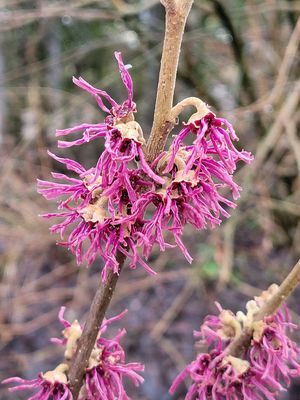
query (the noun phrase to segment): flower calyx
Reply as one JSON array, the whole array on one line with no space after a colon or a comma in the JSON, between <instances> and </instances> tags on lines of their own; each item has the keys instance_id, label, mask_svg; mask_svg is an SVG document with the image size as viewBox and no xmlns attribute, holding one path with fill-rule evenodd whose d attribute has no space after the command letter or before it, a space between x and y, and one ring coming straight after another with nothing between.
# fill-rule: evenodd
<instances>
[{"instance_id":1,"label":"flower calyx","mask_svg":"<svg viewBox=\"0 0 300 400\"><path fill-rule=\"evenodd\" d=\"M54 384L58 382L63 384L67 384L68 382L67 376L66 374L69 369L68 365L64 363L60 363L54 370L51 370L41 374L42 378L52 384Z\"/></svg>"},{"instance_id":2,"label":"flower calyx","mask_svg":"<svg viewBox=\"0 0 300 400\"><path fill-rule=\"evenodd\" d=\"M188 97L180 102L172 108L170 115L170 120L174 122L175 123L177 123L178 117L181 112L186 108L192 106L196 108L196 113L192 114L187 123L183 123L186 125L192 125L196 126L198 121L200 121L202 118L211 113L211 112L208 107L207 104L200 99L195 97Z\"/></svg>"},{"instance_id":3,"label":"flower calyx","mask_svg":"<svg viewBox=\"0 0 300 400\"><path fill-rule=\"evenodd\" d=\"M63 335L66 340L66 349L64 355L66 360L70 360L72 358L76 351L77 347L77 343L82 333L82 329L78 321L76 319L71 325L63 330Z\"/></svg>"},{"instance_id":4,"label":"flower calyx","mask_svg":"<svg viewBox=\"0 0 300 400\"><path fill-rule=\"evenodd\" d=\"M222 310L219 316L219 317L221 324L221 328L217 329L217 333L221 338L225 340L229 339L231 340L241 334L242 328L240 323L237 319L235 315L229 310Z\"/></svg>"},{"instance_id":5,"label":"flower calyx","mask_svg":"<svg viewBox=\"0 0 300 400\"><path fill-rule=\"evenodd\" d=\"M224 364L222 365L230 364L236 372L238 376L240 376L247 372L250 366L250 363L246 360L240 359L242 358L235 357L231 355L227 355L229 356L225 356L222 363Z\"/></svg>"},{"instance_id":6,"label":"flower calyx","mask_svg":"<svg viewBox=\"0 0 300 400\"><path fill-rule=\"evenodd\" d=\"M82 209L78 211L86 222L91 222L95 223L97 222L101 223L105 221L105 219L109 217L108 214L107 210L108 198L104 196L98 198L95 202L89 204L85 207Z\"/></svg>"},{"instance_id":7,"label":"flower calyx","mask_svg":"<svg viewBox=\"0 0 300 400\"><path fill-rule=\"evenodd\" d=\"M86 188L91 192L92 192L92 198L96 198L97 197L101 194L103 190L101 186L102 182L102 177L100 176L95 179L97 180L94 180L94 175L90 174L89 173L83 180L83 182Z\"/></svg>"},{"instance_id":8,"label":"flower calyx","mask_svg":"<svg viewBox=\"0 0 300 400\"><path fill-rule=\"evenodd\" d=\"M177 171L184 170L186 166L186 163L191 152L187 151L184 147L180 147L176 154L175 158L174 159L174 165L176 166L177 170ZM172 157L172 150L168 150L160 159L157 165L157 170L160 174L164 173L165 170L168 165L169 161Z\"/></svg>"},{"instance_id":9,"label":"flower calyx","mask_svg":"<svg viewBox=\"0 0 300 400\"><path fill-rule=\"evenodd\" d=\"M121 122L115 125L115 128L121 133L122 139L127 140L125 139L132 140L142 145L146 144L145 143L145 140L143 136L143 132L141 127L139 123L133 120L134 121L129 121L125 123Z\"/></svg>"}]
</instances>

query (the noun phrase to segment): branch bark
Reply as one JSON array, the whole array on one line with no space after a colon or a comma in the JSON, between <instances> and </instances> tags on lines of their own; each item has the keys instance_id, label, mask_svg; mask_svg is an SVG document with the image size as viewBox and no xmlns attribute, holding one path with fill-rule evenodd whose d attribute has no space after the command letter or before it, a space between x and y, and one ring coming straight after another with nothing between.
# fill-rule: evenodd
<instances>
[{"instance_id":1,"label":"branch bark","mask_svg":"<svg viewBox=\"0 0 300 400\"><path fill-rule=\"evenodd\" d=\"M119 273L117 274L109 271L107 275L107 279L105 283L101 282L97 290L94 298L81 336L78 342L77 350L72 361L69 374L70 387L74 400L77 399L82 385L85 369L87 365L101 325L115 289L118 279L120 273L126 258L124 254L118 251L117 256L117 260L119 264Z\"/></svg>"},{"instance_id":2,"label":"branch bark","mask_svg":"<svg viewBox=\"0 0 300 400\"><path fill-rule=\"evenodd\" d=\"M149 140L147 148L148 161L153 161L156 157L164 148L168 134L174 125L170 120L174 94L176 75L178 64L180 49L186 20L194 0L160 0L166 10L166 27L157 94L154 116L153 127ZM74 400L77 400L83 380L85 369L87 365L106 311L109 305L118 280L119 275L110 272L107 277L105 284L101 283L94 298L81 336L78 342L77 350L73 359L69 375L70 387ZM119 263L119 274L125 260L125 256L120 252L116 255Z\"/></svg>"},{"instance_id":3,"label":"branch bark","mask_svg":"<svg viewBox=\"0 0 300 400\"><path fill-rule=\"evenodd\" d=\"M254 316L254 321L258 321L262 320L266 317L274 314L298 285L300 282L300 259L279 287L278 291L273 294L273 295L265 304ZM253 330L248 328L243 331L227 348L228 354L237 357L241 356L245 350L250 345L253 333Z\"/></svg>"},{"instance_id":4,"label":"branch bark","mask_svg":"<svg viewBox=\"0 0 300 400\"><path fill-rule=\"evenodd\" d=\"M148 162L152 162L159 153L164 149L167 139L169 133L175 124L170 120L170 113L172 108L174 95L176 76L182 39L187 18L194 0L160 0L166 10L166 24L164 41L159 79L155 107L153 125L147 147L147 158Z\"/></svg>"},{"instance_id":5,"label":"branch bark","mask_svg":"<svg viewBox=\"0 0 300 400\"><path fill-rule=\"evenodd\" d=\"M193 106L195 109L196 107L196 113L193 114L190 119L196 119L194 118L200 119L209 113L210 111L207 106L201 99L194 97L189 97L181 101L172 108L170 112L170 119L169 117L171 123L175 124L177 119L179 115L185 108Z\"/></svg>"},{"instance_id":6,"label":"branch bark","mask_svg":"<svg viewBox=\"0 0 300 400\"><path fill-rule=\"evenodd\" d=\"M265 304L258 312L255 316L256 321L262 320L263 318L276 312L279 307L286 301L288 297L294 290L300 282L300 259L285 279L281 284L278 291L271 297L269 301L265 303Z\"/></svg>"}]
</instances>

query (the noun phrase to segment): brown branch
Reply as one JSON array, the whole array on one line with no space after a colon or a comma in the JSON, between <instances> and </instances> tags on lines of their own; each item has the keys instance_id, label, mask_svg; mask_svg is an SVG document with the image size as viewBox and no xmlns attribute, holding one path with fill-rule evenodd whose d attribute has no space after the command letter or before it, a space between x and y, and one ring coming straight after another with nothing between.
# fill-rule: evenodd
<instances>
[{"instance_id":1,"label":"brown branch","mask_svg":"<svg viewBox=\"0 0 300 400\"><path fill-rule=\"evenodd\" d=\"M288 297L294 290L300 282L300 259L285 279L281 284L278 291L274 293L274 294L257 313L254 318L257 321L262 320L263 318L276 312L279 307L286 301Z\"/></svg>"},{"instance_id":2,"label":"brown branch","mask_svg":"<svg viewBox=\"0 0 300 400\"><path fill-rule=\"evenodd\" d=\"M78 398L83 379L85 369L87 365L101 325L115 289L119 275L126 258L121 252L117 252L117 260L119 264L119 273L117 274L109 270L107 277L106 282L99 285L92 303L89 312L82 334L79 340L76 352L71 364L69 376L70 387L74 400Z\"/></svg>"},{"instance_id":3,"label":"brown branch","mask_svg":"<svg viewBox=\"0 0 300 400\"><path fill-rule=\"evenodd\" d=\"M169 119L172 124L175 125L177 121L178 115L182 113L185 108L193 106L195 109L196 107L196 113L195 113L190 117L189 121L192 121L196 119L200 119L199 120L209 113L210 111L207 106L201 99L194 97L188 97L181 101L172 108L169 115Z\"/></svg>"},{"instance_id":4,"label":"brown branch","mask_svg":"<svg viewBox=\"0 0 300 400\"><path fill-rule=\"evenodd\" d=\"M170 119L170 113L172 108L177 70L181 44L187 17L192 6L193 0L161 0L166 10L166 25L160 72L155 106L153 126L147 146L147 158L149 162L153 161L158 154L164 149L167 139L169 133L174 126L173 122Z\"/></svg>"},{"instance_id":5,"label":"brown branch","mask_svg":"<svg viewBox=\"0 0 300 400\"><path fill-rule=\"evenodd\" d=\"M154 117L153 127L148 146L148 159L153 160L163 149L170 129L169 118L172 107L176 76L181 43L185 25L193 0L161 0L166 9L166 32L162 57L157 96ZM101 283L94 298L81 336L78 342L77 349L71 365L69 375L70 387L74 400L77 399L82 385L85 369L87 365L99 331L102 322L112 297L119 275L110 272L107 277L105 284ZM117 258L119 265L119 274L125 260L125 256L118 251Z\"/></svg>"},{"instance_id":6,"label":"brown branch","mask_svg":"<svg viewBox=\"0 0 300 400\"><path fill-rule=\"evenodd\" d=\"M242 331L242 333L235 339L234 339L232 343L227 347L226 352L229 355L231 355L235 357L240 357L246 350L250 345L252 340L253 330L249 329L246 329Z\"/></svg>"},{"instance_id":7,"label":"brown branch","mask_svg":"<svg viewBox=\"0 0 300 400\"><path fill-rule=\"evenodd\" d=\"M266 317L274 314L298 285L300 282L300 259L292 270L281 284L278 290L272 295L270 299L266 301L264 305L254 316L253 320L258 321L262 320ZM250 345L253 333L253 329L249 328L245 328L242 332L227 348L227 353L233 356L238 357L242 355L245 350Z\"/></svg>"}]
</instances>

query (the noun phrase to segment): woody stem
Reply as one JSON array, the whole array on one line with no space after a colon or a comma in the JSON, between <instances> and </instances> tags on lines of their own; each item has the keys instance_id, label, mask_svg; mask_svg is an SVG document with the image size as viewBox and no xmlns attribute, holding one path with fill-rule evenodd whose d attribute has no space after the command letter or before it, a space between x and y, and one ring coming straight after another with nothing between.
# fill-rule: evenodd
<instances>
[{"instance_id":1,"label":"woody stem","mask_svg":"<svg viewBox=\"0 0 300 400\"><path fill-rule=\"evenodd\" d=\"M117 283L118 278L126 258L124 254L119 251L116 258L119 264L119 269L118 274L110 270L107 275L106 281L100 283L97 290L90 308L82 334L78 342L77 349L72 361L69 373L70 390L71 390L74 400L77 400L82 384L85 371L99 331L107 309L109 305Z\"/></svg>"},{"instance_id":2,"label":"woody stem","mask_svg":"<svg viewBox=\"0 0 300 400\"><path fill-rule=\"evenodd\" d=\"M265 303L254 316L254 321L258 321L262 320L266 317L274 314L287 299L288 297L298 285L300 282L300 259L281 284L278 289ZM234 339L227 349L227 353L233 356L238 357L245 351L250 344L252 338L253 330L249 328L245 328L242 332L236 339Z\"/></svg>"},{"instance_id":3,"label":"woody stem","mask_svg":"<svg viewBox=\"0 0 300 400\"><path fill-rule=\"evenodd\" d=\"M192 6L193 0L161 0L166 10L166 27L157 94L155 108L153 126L147 147L147 161L153 161L161 152L164 148L168 135L174 124L170 119L170 113L172 108L177 70L180 50L182 39L187 17ZM101 283L97 290L94 298L81 336L78 343L77 350L72 361L69 375L70 387L74 400L77 400L83 380L85 369L87 365L106 311L110 303L119 275L110 271L108 275L105 283ZM125 260L125 256L119 251L117 257L120 272Z\"/></svg>"},{"instance_id":4,"label":"woody stem","mask_svg":"<svg viewBox=\"0 0 300 400\"><path fill-rule=\"evenodd\" d=\"M160 0L166 9L166 22L165 33L159 78L155 107L153 124L149 140L147 144L147 161L151 163L164 149L168 136L174 125L170 115L173 103L176 77L180 51L186 21L192 5L193 0Z\"/></svg>"}]
</instances>

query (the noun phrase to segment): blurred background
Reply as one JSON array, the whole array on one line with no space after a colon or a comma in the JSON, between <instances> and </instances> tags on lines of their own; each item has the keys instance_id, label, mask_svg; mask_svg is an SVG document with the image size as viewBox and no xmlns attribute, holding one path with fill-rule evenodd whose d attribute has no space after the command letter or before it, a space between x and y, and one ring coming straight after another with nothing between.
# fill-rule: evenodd
<instances>
[{"instance_id":1,"label":"blurred background","mask_svg":"<svg viewBox=\"0 0 300 400\"><path fill-rule=\"evenodd\" d=\"M124 343L128 361L140 361L146 365L144 385L137 389L129 385L129 393L134 400L167 400L169 387L176 374L195 357L193 330L198 329L205 315L216 312L215 301L234 311L244 308L246 301L274 282L279 283L296 261L300 253L300 139L297 134L300 118L299 106L300 90L299 70L300 2L291 0L195 0L187 25L180 62L176 92L176 102L188 96L198 96L211 105L213 110L233 123L240 138L239 146L253 152L257 159L250 167L241 165L235 178L243 188L242 196L231 218L214 231L197 232L187 227L184 240L194 259L191 267L177 249L159 253L156 248L149 263L159 274L153 279L141 269L134 271L124 268L108 316L113 315L128 307L129 312L122 322L115 324L115 330L122 325L129 331ZM38 372L52 369L61 359L61 350L51 345L48 339L58 336L62 328L56 320L60 305L68 306L67 318L83 321L100 278L101 259L91 268L77 267L73 256L65 249L56 246L56 238L47 231L50 223L37 216L55 209L55 203L49 203L36 193L36 178L49 179L50 171L61 167L47 156L46 149L62 154L56 147L55 129L68 127L81 122L100 122L103 116L90 96L72 84L72 75L81 75L92 84L105 90L122 102L126 96L112 52L122 51L125 63L131 64L138 112L137 119L148 136L151 126L164 28L164 11L158 0L133 1L113 0L70 0L60 1L38 0L0 0L0 255L0 380L10 376L35 377ZM77 149L68 149L63 153L88 167L95 163L101 149L98 141ZM295 322L300 324L300 290L296 290L289 302ZM300 399L300 382L295 381L281 399ZM8 394L6 388L0 386L0 398L4 400L29 398L22 393ZM173 399L184 399L185 389L183 385ZM300 343L299 331L294 333L294 339Z\"/></svg>"}]
</instances>

